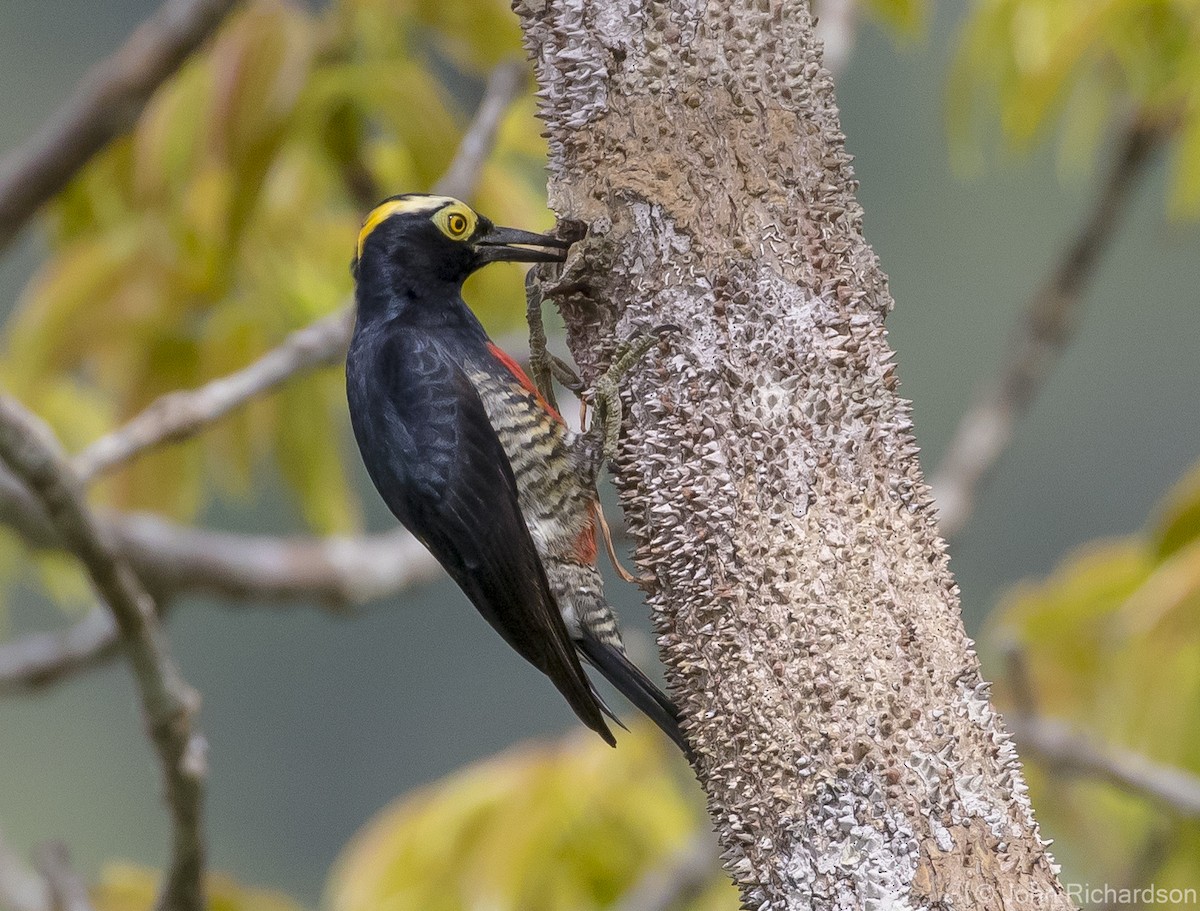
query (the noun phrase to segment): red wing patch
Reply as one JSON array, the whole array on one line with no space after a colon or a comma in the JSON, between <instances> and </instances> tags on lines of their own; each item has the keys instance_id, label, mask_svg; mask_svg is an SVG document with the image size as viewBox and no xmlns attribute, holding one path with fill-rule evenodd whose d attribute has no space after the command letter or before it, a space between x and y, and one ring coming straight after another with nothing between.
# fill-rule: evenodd
<instances>
[{"instance_id":1,"label":"red wing patch","mask_svg":"<svg viewBox=\"0 0 1200 911\"><path fill-rule=\"evenodd\" d=\"M510 372L523 388L535 396L539 404L557 421L565 425L565 422L559 413L547 402L533 382L515 360L489 340L487 347L494 357Z\"/></svg>"},{"instance_id":2,"label":"red wing patch","mask_svg":"<svg viewBox=\"0 0 1200 911\"><path fill-rule=\"evenodd\" d=\"M588 509L589 520L585 529L580 533L575 542L575 555L583 565L595 565L597 554L595 508L594 504L589 504Z\"/></svg>"}]
</instances>

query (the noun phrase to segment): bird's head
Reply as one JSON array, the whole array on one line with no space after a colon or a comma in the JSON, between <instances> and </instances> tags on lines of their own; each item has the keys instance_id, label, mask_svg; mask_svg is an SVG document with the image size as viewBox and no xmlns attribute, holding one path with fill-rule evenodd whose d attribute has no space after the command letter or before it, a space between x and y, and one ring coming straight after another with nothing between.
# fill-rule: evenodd
<instances>
[{"instance_id":1,"label":"bird's head","mask_svg":"<svg viewBox=\"0 0 1200 911\"><path fill-rule=\"evenodd\" d=\"M360 280L367 274L397 275L402 273L412 280L460 285L473 271L488 263L498 261L543 262L563 261L569 243L557 238L511 228L498 227L461 201L451 197L419 194L406 194L387 199L374 208L365 219L359 234L353 272Z\"/></svg>"}]
</instances>

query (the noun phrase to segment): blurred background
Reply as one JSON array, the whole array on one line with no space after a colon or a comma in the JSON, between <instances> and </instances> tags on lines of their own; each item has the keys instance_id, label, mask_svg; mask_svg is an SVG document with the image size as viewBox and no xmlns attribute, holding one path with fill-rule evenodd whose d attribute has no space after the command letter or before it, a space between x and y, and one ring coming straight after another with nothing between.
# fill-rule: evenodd
<instances>
[{"instance_id":1,"label":"blurred background","mask_svg":"<svg viewBox=\"0 0 1200 911\"><path fill-rule=\"evenodd\" d=\"M888 323L928 473L938 464L978 385L1000 373L1029 299L1052 271L1094 202L1134 111L1172 123L1084 297L1074 334L950 547L967 620L1006 711L1036 710L1173 767L1200 773L1200 621L1199 495L1187 472L1200 454L1200 229L1197 225L1200 91L1200 14L1193 5L1123 1L1135 29L1084 15L1089 4L1009 0L979 5L877 3L860 7L837 79L838 102L860 184L867 237L881 257L897 306ZM195 386L247 364L287 334L344 303L363 194L428 189L450 162L495 63L521 53L515 17L491 0L453 4L367 0L288 4L255 0L230 17L212 43L156 94L132 136L105 150L0 260L3 383L78 450L169 390ZM608 846L585 876L601 904L703 827L700 791L650 733L629 736L629 749L595 753L559 696L479 619L453 584L439 580L337 616L313 606L263 607L181 596L167 626L185 676L205 697L201 723L212 749L208 816L213 868L313 907L321 900L338 854L389 802L519 743L571 740L505 759L513 788L561 800L585 767L597 795L625 792L635 815L589 836ZM193 441L140 458L96 487L97 502L235 531L346 534L394 527L366 481L349 438L339 368L304 377ZM160 867L168 831L129 673L112 663L34 693L0 697L0 829L20 852L53 837L67 841L80 870L140 895L141 875L114 862ZM1029 756L1035 807L1069 879L1200 883L1200 830L1186 814L1086 775L1058 773ZM149 0L9 0L0 12L0 77L6 87L0 147L16 148L157 5ZM11 535L0 544L4 637L69 626L90 604L82 579L65 558L29 552ZM500 223L546 228L541 146L530 97L513 102L472 202ZM495 334L524 345L520 269L503 267L475 295L495 302L484 318ZM638 590L609 579L638 663L653 665L653 638ZM411 806L350 859L417 850L420 814ZM651 823L631 788L657 774L670 783ZM504 800L476 792L455 811L465 819ZM647 843L611 862L618 833ZM373 899L334 882L339 907ZM1039 53L1060 63L1052 75L1037 72ZM719 888L703 901L733 907ZM392 907L436 907L410 896Z\"/></svg>"}]
</instances>

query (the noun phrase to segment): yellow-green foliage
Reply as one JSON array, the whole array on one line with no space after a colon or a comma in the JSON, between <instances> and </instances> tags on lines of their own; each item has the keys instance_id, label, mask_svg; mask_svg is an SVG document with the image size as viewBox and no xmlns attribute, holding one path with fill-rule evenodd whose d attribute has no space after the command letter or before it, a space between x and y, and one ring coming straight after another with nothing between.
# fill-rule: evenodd
<instances>
[{"instance_id":1,"label":"yellow-green foliage","mask_svg":"<svg viewBox=\"0 0 1200 911\"><path fill-rule=\"evenodd\" d=\"M1200 775L1200 464L1168 496L1147 533L1088 546L1064 562L1047 581L1017 588L998 612L984 641L1020 653L1023 675L1041 716L1064 720L1107 743L1128 747L1154 760ZM1140 863L1142 876L1161 886L1200 887L1194 860L1200 847L1200 824L1181 822L1158 806L1092 779L1061 780L1040 767L1030 762L1030 783L1041 823L1061 838L1059 843L1072 871L1099 881L1118 882ZM1002 679L997 695L1004 709L1013 709L1014 679Z\"/></svg>"},{"instance_id":2,"label":"yellow-green foliage","mask_svg":"<svg viewBox=\"0 0 1200 911\"><path fill-rule=\"evenodd\" d=\"M474 96L492 63L521 53L518 26L505 0L475 0L467 14L460 4L406 0L337 0L318 13L305 4L255 0L231 17L209 45L154 96L134 130L97 157L50 208L48 255L4 330L0 380L55 427L72 450L82 447L168 391L195 386L248 364L295 329L347 302L352 287L348 268L362 211L351 187L373 184L381 194L428 189L449 164L471 111L458 95ZM347 484L344 394L337 369L291 383L285 390L226 419L200 441L168 448L138 460L103 485L103 497L116 505L191 516L208 501L211 489L242 496L272 463L295 495L299 511L315 530L344 530L357 524L357 506ZM510 114L476 203L495 220L534 228L549 227L541 183L542 149L530 99ZM523 312L519 268L490 270L474 298L492 305L482 316L494 327L516 326Z\"/></svg>"},{"instance_id":3,"label":"yellow-green foliage","mask_svg":"<svg viewBox=\"0 0 1200 911\"><path fill-rule=\"evenodd\" d=\"M653 728L640 724L613 750L590 734L577 734L556 743L521 747L460 771L387 807L349 842L329 874L323 904L326 911L564 911L594 911L615 906L647 874L664 869L709 826L698 793L680 756ZM124 863L108 864L91 894L96 911L148 911L153 905L160 873ZM299 905L281 894L247 887L216 873L206 878L210 911L303 911ZM739 905L736 891L714 860L711 878L678 911L734 911Z\"/></svg>"},{"instance_id":4,"label":"yellow-green foliage","mask_svg":"<svg viewBox=\"0 0 1200 911\"><path fill-rule=\"evenodd\" d=\"M1063 155L1069 160L1089 160L1118 127L1121 117L1136 112L1153 120L1179 124L1170 203L1177 215L1200 216L1200 0L977 0L965 27L950 81L950 115L961 153L975 147L966 141L982 110L991 109L980 100L994 100L1004 137L1016 148L1026 148L1061 118Z\"/></svg>"},{"instance_id":5,"label":"yellow-green foliage","mask_svg":"<svg viewBox=\"0 0 1200 911\"><path fill-rule=\"evenodd\" d=\"M621 738L620 749L613 750L591 735L576 736L558 745L523 748L468 768L387 808L352 841L330 875L325 904L329 911L368 911L414 909L433 911L486 908L490 911L585 911L609 907L646 873L663 865L707 824L683 764L657 732L643 728ZM695 911L731 911L739 905L733 888L715 866L713 884L690 906Z\"/></svg>"},{"instance_id":6,"label":"yellow-green foliage","mask_svg":"<svg viewBox=\"0 0 1200 911\"><path fill-rule=\"evenodd\" d=\"M111 864L105 868L98 883L90 892L94 911L148 911L153 908L161 877L158 871L128 864ZM206 878L209 911L303 911L303 907L283 894L245 886L224 875L212 874Z\"/></svg>"},{"instance_id":7,"label":"yellow-green foliage","mask_svg":"<svg viewBox=\"0 0 1200 911\"><path fill-rule=\"evenodd\" d=\"M885 23L901 35L915 35L926 21L928 10L928 0L865 0L863 5L867 11ZM819 2L815 7L818 17L821 11Z\"/></svg>"}]
</instances>

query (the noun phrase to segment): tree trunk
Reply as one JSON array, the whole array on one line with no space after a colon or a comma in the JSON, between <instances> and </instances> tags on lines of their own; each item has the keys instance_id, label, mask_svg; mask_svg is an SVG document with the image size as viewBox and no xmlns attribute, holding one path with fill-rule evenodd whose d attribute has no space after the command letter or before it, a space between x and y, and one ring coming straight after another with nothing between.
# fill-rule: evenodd
<instances>
[{"instance_id":1,"label":"tree trunk","mask_svg":"<svg viewBox=\"0 0 1200 911\"><path fill-rule=\"evenodd\" d=\"M822 69L807 7L801 0L517 0L527 42L535 58L549 139L551 206L588 229L557 286L546 287L564 312L583 375L593 377L618 340L666 323L681 327L626 380L626 434L616 476L641 567L655 578L652 600L670 687L681 706L726 862L748 908L1070 908L1033 817L1014 746L989 702L918 463L908 403L899 396L883 323L892 301L876 257L861 235L861 213L828 74Z\"/></svg>"}]
</instances>

